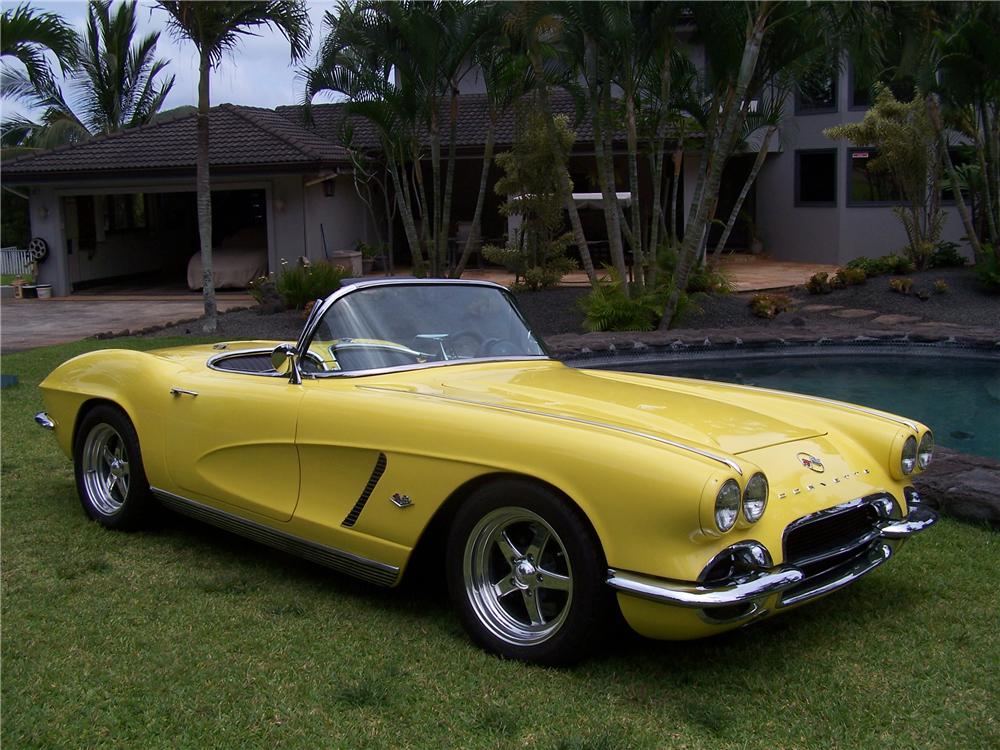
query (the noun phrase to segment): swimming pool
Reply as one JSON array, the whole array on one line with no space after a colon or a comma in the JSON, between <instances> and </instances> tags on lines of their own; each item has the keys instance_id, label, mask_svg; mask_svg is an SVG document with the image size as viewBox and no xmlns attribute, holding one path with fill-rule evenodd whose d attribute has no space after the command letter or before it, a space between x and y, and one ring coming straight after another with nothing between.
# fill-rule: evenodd
<instances>
[{"instance_id":1,"label":"swimming pool","mask_svg":"<svg viewBox=\"0 0 1000 750\"><path fill-rule=\"evenodd\" d=\"M932 355L875 355L868 353L817 354L805 356L770 355L688 359L618 361L599 367L637 372L715 380L810 394L874 407L916 419L931 427L939 444L967 453L1000 458L1000 359L975 359L948 352Z\"/></svg>"}]
</instances>

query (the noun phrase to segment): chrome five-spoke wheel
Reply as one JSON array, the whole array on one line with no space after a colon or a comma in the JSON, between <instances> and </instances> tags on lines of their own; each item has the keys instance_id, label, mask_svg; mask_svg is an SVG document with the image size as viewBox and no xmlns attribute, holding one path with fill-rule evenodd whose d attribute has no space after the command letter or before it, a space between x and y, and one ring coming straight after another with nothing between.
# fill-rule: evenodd
<instances>
[{"instance_id":1,"label":"chrome five-spoke wheel","mask_svg":"<svg viewBox=\"0 0 1000 750\"><path fill-rule=\"evenodd\" d=\"M154 504L145 475L136 431L127 414L113 405L104 403L94 406L81 418L74 440L74 459L77 488L83 507L91 518L110 528L132 528L142 525Z\"/></svg>"},{"instance_id":2,"label":"chrome five-spoke wheel","mask_svg":"<svg viewBox=\"0 0 1000 750\"><path fill-rule=\"evenodd\" d=\"M557 632L566 617L572 602L572 569L564 546L551 526L538 514L523 508L500 508L485 515L474 528L468 538L464 558L464 577L468 598L480 621L496 637L514 645L532 645L545 640Z\"/></svg>"},{"instance_id":3,"label":"chrome five-spoke wheel","mask_svg":"<svg viewBox=\"0 0 1000 750\"><path fill-rule=\"evenodd\" d=\"M529 478L512 477L493 480L464 498L450 524L446 558L449 592L470 638L485 649L505 657L546 664L565 664L582 659L599 640L615 601L604 581L607 566L600 543L586 516L568 498Z\"/></svg>"},{"instance_id":4,"label":"chrome five-spoke wheel","mask_svg":"<svg viewBox=\"0 0 1000 750\"><path fill-rule=\"evenodd\" d=\"M88 498L97 510L106 515L112 515L120 511L128 495L130 476L129 462L124 441L119 433L108 424L98 424L88 433L84 443L82 454L84 488Z\"/></svg>"}]
</instances>

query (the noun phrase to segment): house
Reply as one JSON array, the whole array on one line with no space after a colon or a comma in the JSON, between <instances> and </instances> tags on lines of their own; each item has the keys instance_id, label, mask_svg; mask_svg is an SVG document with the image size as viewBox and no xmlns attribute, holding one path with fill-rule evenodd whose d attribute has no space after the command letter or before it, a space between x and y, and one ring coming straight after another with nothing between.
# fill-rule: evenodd
<instances>
[{"instance_id":1,"label":"house","mask_svg":"<svg viewBox=\"0 0 1000 750\"><path fill-rule=\"evenodd\" d=\"M122 279L134 286L137 279L157 287L185 288L189 259L199 251L195 195L196 114L192 114L6 162L3 169L3 185L29 193L32 235L48 242L51 257L40 269L40 279L61 295L99 285L103 289ZM277 271L282 260L321 259L388 234L384 219L360 198L350 154L344 147L344 104L314 105L308 126L299 107L279 107L273 110L224 104L210 110L210 159L213 190L213 246L221 250L258 250L263 271ZM831 125L860 120L866 108L865 91L855 85L851 66L841 66L806 94L800 91L787 105L782 124L745 207L768 254L778 260L840 264L859 256L880 256L907 244L901 224L892 212L892 190L863 169L873 152L826 139L822 131ZM478 189L487 104L472 75L460 97L453 216L455 223L471 219ZM553 109L568 116L578 132L569 168L578 192L593 192L592 134L587 121L576 121L574 105L566 94L553 93ZM734 158L724 174L717 215L726 218L754 158L752 153ZM690 202L699 153L687 150L678 198L678 223L681 227ZM502 242L507 221L497 212L500 200L490 189L484 213L483 237ZM350 122L352 142L362 149L378 150L378 137L363 120ZM599 248L605 231L601 210L582 211L587 238ZM948 206L942 239L959 242L964 231L954 206ZM501 151L513 142L514 118L509 113L497 126L496 149ZM748 249L751 237L743 221L730 236L729 247ZM395 256L404 262L408 255L397 216L394 235ZM626 175L621 142L615 172ZM643 163L639 178L650 179Z\"/></svg>"}]
</instances>

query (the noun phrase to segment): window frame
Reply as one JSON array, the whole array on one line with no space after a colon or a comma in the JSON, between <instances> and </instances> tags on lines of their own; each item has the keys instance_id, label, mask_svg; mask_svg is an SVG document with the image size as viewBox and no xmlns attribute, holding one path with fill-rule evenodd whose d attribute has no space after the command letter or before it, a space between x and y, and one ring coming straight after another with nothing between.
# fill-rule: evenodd
<instances>
[{"instance_id":1,"label":"window frame","mask_svg":"<svg viewBox=\"0 0 1000 750\"><path fill-rule=\"evenodd\" d=\"M834 147L822 148L796 149L794 153L794 186L793 203L794 207L817 207L821 208L838 207L838 177L836 165L838 148ZM820 154L828 154L833 156L833 201L806 201L800 200L801 180L801 155L817 155Z\"/></svg>"},{"instance_id":2,"label":"window frame","mask_svg":"<svg viewBox=\"0 0 1000 750\"><path fill-rule=\"evenodd\" d=\"M845 196L845 205L852 208L885 207L892 207L906 204L903 197L893 200L884 200L862 201L856 200L852 198L851 194L853 154L861 151L878 153L878 149L873 147L851 147L846 149Z\"/></svg>"},{"instance_id":3,"label":"window frame","mask_svg":"<svg viewBox=\"0 0 1000 750\"><path fill-rule=\"evenodd\" d=\"M832 105L826 106L814 106L810 105L803 100L799 86L795 86L793 97L794 114L797 116L804 116L835 113L839 112L839 98L840 72L839 68L835 67L832 70Z\"/></svg>"}]
</instances>

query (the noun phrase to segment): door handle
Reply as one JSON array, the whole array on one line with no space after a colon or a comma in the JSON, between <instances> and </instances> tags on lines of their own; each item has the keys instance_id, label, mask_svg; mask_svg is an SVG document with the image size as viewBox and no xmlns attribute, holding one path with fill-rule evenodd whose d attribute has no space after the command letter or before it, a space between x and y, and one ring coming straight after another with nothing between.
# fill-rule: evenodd
<instances>
[{"instance_id":1,"label":"door handle","mask_svg":"<svg viewBox=\"0 0 1000 750\"><path fill-rule=\"evenodd\" d=\"M170 387L170 393L175 397L179 397L183 395L187 395L193 397L197 397L198 393L194 391L176 387Z\"/></svg>"}]
</instances>

